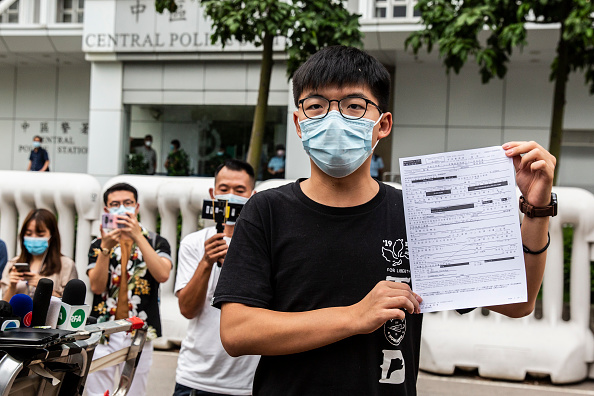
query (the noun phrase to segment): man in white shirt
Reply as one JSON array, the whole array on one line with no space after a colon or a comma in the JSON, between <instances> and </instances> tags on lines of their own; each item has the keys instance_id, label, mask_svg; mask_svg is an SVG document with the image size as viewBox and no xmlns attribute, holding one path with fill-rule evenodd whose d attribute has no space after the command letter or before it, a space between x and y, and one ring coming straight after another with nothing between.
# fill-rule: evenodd
<instances>
[{"instance_id":1,"label":"man in white shirt","mask_svg":"<svg viewBox=\"0 0 594 396\"><path fill-rule=\"evenodd\" d=\"M215 227L206 228L185 237L180 243L175 291L182 315L190 320L186 337L183 341L179 355L174 396L205 395L251 395L254 372L260 356L230 357L222 346L220 338L220 311L210 305L233 231L235 225L228 222L222 233L217 233ZM253 193L255 184L254 170L249 164L238 160L230 159L216 169L215 176L215 187L209 190L211 198L225 199L232 203L245 203Z\"/></svg>"}]
</instances>

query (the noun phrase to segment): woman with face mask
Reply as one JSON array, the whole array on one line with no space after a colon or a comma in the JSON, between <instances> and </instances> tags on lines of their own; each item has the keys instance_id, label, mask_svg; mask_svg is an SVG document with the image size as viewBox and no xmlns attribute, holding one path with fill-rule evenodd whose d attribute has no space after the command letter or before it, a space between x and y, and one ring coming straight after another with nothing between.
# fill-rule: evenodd
<instances>
[{"instance_id":1,"label":"woman with face mask","mask_svg":"<svg viewBox=\"0 0 594 396\"><path fill-rule=\"evenodd\" d=\"M14 258L8 262L3 272L1 282L3 294L2 299L8 302L13 295L20 293L33 297L39 279L48 278L52 280L54 285L53 295L61 298L64 287L69 280L77 277L76 267L73 260L61 254L61 242L55 215L46 209L37 209L31 211L26 217L19 235L20 255ZM30 266L28 270L19 270L20 265L15 267L15 263L26 263Z\"/></svg>"}]
</instances>

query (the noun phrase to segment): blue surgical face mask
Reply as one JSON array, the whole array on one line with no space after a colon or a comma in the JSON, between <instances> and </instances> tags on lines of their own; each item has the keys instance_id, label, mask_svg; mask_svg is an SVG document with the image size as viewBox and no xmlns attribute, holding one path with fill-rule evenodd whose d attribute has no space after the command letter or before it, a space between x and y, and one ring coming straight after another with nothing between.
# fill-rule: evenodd
<instances>
[{"instance_id":1,"label":"blue surgical face mask","mask_svg":"<svg viewBox=\"0 0 594 396\"><path fill-rule=\"evenodd\" d=\"M49 246L49 238L25 237L24 238L24 245L29 253L35 256L45 253Z\"/></svg>"},{"instance_id":2,"label":"blue surgical face mask","mask_svg":"<svg viewBox=\"0 0 594 396\"><path fill-rule=\"evenodd\" d=\"M244 197L240 196L230 193L227 194L215 195L216 200L224 200L231 204L239 204L243 205L247 202L249 198ZM229 225L233 225L236 223L233 221L228 221L224 224Z\"/></svg>"},{"instance_id":3,"label":"blue surgical face mask","mask_svg":"<svg viewBox=\"0 0 594 396\"><path fill-rule=\"evenodd\" d=\"M111 207L110 206L109 211L111 214L122 215L122 216L128 213L134 214L137 207L133 206L129 207L122 205L118 206L120 207Z\"/></svg>"},{"instance_id":4,"label":"blue surgical face mask","mask_svg":"<svg viewBox=\"0 0 594 396\"><path fill-rule=\"evenodd\" d=\"M32 144L34 148L38 148L41 147L41 143L38 141L34 141Z\"/></svg>"},{"instance_id":5,"label":"blue surgical face mask","mask_svg":"<svg viewBox=\"0 0 594 396\"><path fill-rule=\"evenodd\" d=\"M302 135L302 143L306 152L318 167L325 173L332 177L339 178L346 177L358 169L372 153L375 146L371 146L372 141L373 129L379 122L383 115L376 121L363 118L353 120L344 118L338 111L332 110L323 119L306 119L299 122Z\"/></svg>"},{"instance_id":6,"label":"blue surgical face mask","mask_svg":"<svg viewBox=\"0 0 594 396\"><path fill-rule=\"evenodd\" d=\"M174 151L175 147L172 145L170 145L170 151Z\"/></svg>"}]
</instances>

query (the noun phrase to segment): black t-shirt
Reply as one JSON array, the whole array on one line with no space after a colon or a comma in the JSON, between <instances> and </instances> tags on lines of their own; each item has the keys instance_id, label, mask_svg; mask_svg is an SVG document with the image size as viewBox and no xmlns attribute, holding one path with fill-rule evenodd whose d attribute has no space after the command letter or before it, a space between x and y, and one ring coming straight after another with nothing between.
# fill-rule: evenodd
<instances>
[{"instance_id":1,"label":"black t-shirt","mask_svg":"<svg viewBox=\"0 0 594 396\"><path fill-rule=\"evenodd\" d=\"M370 201L360 206L345 208L329 207L316 203L303 194L298 182L255 194L245 206L238 221L213 300L214 305L220 307L223 302L235 302L276 311L295 312L350 305L358 302L381 280L390 280L410 283L410 271L401 191L380 183L379 193ZM253 395L415 395L419 356L422 315L406 313L405 321L391 320L371 334L354 336L311 351L283 356L262 356L255 375Z\"/></svg>"}]
</instances>

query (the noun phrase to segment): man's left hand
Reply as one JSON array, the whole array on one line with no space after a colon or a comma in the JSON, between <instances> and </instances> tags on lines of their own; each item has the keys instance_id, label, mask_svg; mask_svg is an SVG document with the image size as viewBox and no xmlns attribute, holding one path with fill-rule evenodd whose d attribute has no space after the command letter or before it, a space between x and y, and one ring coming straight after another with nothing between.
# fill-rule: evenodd
<instances>
[{"instance_id":1,"label":"man's left hand","mask_svg":"<svg viewBox=\"0 0 594 396\"><path fill-rule=\"evenodd\" d=\"M528 203L536 207L543 207L550 204L556 158L541 146L533 141L528 142L510 142L506 143L502 146L507 156L512 157L516 173L516 182L522 194Z\"/></svg>"}]
</instances>

